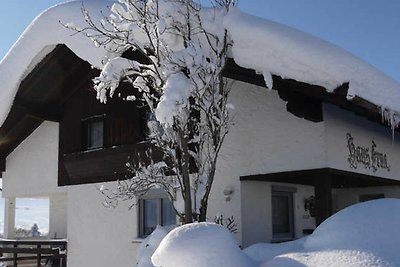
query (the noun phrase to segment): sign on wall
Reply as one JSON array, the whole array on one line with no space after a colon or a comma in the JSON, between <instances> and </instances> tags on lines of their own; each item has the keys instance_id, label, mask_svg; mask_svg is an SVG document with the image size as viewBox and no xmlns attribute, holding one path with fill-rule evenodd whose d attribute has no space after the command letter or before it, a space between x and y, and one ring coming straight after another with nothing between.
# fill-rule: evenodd
<instances>
[{"instance_id":1,"label":"sign on wall","mask_svg":"<svg viewBox=\"0 0 400 267\"><path fill-rule=\"evenodd\" d=\"M346 136L349 153L347 161L348 161L351 168L357 169L360 165L367 169L372 169L374 173L379 169L384 169L390 172L390 166L388 163L388 159L387 155L377 150L377 146L373 138L371 141L371 146L356 145L353 136L349 133L347 133Z\"/></svg>"}]
</instances>

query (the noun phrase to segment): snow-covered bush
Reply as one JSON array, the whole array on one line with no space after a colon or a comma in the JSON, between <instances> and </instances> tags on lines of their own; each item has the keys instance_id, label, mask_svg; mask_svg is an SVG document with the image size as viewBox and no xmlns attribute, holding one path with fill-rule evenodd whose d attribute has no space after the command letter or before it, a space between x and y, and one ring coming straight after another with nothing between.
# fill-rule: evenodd
<instances>
[{"instance_id":1,"label":"snow-covered bush","mask_svg":"<svg viewBox=\"0 0 400 267\"><path fill-rule=\"evenodd\" d=\"M246 267L254 266L254 262L240 250L230 232L225 227L212 223L192 223L177 228L171 231L161 242L155 253L153 254L152 259L154 266L173 267Z\"/></svg>"}]
</instances>

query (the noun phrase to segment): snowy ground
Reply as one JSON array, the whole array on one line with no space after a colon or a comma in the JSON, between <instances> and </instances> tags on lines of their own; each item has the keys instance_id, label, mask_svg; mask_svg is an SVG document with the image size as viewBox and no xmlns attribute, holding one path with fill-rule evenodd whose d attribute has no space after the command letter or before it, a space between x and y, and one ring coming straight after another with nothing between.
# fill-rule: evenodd
<instances>
[{"instance_id":1,"label":"snowy ground","mask_svg":"<svg viewBox=\"0 0 400 267\"><path fill-rule=\"evenodd\" d=\"M295 241L278 244L259 243L240 251L228 230L218 225L210 223L198 223L181 226L171 231L159 227L143 244L142 249L139 253L138 267L150 267L154 266L173 267L277 267L334 266L357 267L388 267L400 266L400 205L400 199L381 199L358 204L347 208L335 214L319 226L312 235Z\"/></svg>"}]
</instances>

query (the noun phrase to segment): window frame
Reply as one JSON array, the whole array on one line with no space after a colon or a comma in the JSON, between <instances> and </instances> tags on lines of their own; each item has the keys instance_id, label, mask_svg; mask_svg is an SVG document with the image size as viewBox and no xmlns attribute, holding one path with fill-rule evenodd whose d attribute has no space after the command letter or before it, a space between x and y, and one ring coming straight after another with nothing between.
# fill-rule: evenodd
<instances>
[{"instance_id":1,"label":"window frame","mask_svg":"<svg viewBox=\"0 0 400 267\"><path fill-rule=\"evenodd\" d=\"M105 119L105 114L100 114L102 115L97 115L89 117L82 119L82 147L83 151L87 151L105 148ZM90 127L88 127L92 124L97 123L99 122L103 123L102 124L102 144L99 146L93 146L89 147L90 139L90 133L89 131Z\"/></svg>"},{"instance_id":2,"label":"window frame","mask_svg":"<svg viewBox=\"0 0 400 267\"><path fill-rule=\"evenodd\" d=\"M146 238L146 237L151 234L146 235L144 232L144 226L145 228L144 221L144 201L147 200L157 200L156 222L156 225L160 225L163 226L163 212L164 214L163 205L163 201L169 201L167 194L161 189L152 189L143 196L140 197L138 201L138 234L139 238ZM177 217L175 213L175 225L177 222Z\"/></svg>"}]
</instances>

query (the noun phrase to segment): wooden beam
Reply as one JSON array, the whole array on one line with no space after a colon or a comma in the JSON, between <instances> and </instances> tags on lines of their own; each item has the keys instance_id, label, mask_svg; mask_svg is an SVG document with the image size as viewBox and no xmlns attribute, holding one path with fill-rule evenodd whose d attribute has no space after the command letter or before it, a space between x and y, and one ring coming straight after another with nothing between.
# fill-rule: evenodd
<instances>
[{"instance_id":1,"label":"wooden beam","mask_svg":"<svg viewBox=\"0 0 400 267\"><path fill-rule=\"evenodd\" d=\"M243 176L239 177L241 181L255 181L274 182L307 185L314 186L314 177L317 176L322 175L326 172L331 173L332 185L333 188L352 188L361 187L386 186L400 186L400 181L381 177L348 171L330 168L320 168L316 169L307 169L273 173L262 174Z\"/></svg>"},{"instance_id":2,"label":"wooden beam","mask_svg":"<svg viewBox=\"0 0 400 267\"><path fill-rule=\"evenodd\" d=\"M6 158L2 156L0 156L0 178L2 178L2 172L5 172L6 168Z\"/></svg>"},{"instance_id":3,"label":"wooden beam","mask_svg":"<svg viewBox=\"0 0 400 267\"><path fill-rule=\"evenodd\" d=\"M80 87L82 83L91 79L95 70L92 70L89 64L78 57L69 49L64 45L59 45L41 61L21 83L11 109L5 122L0 127L0 155L8 155L17 146L45 120L59 122L63 111L62 106L64 99L69 97L73 93L78 83Z\"/></svg>"},{"instance_id":4,"label":"wooden beam","mask_svg":"<svg viewBox=\"0 0 400 267\"><path fill-rule=\"evenodd\" d=\"M314 176L314 182L315 204L315 210L316 226L320 225L325 219L332 215L332 180L330 172L326 170L326 172Z\"/></svg>"},{"instance_id":5,"label":"wooden beam","mask_svg":"<svg viewBox=\"0 0 400 267\"><path fill-rule=\"evenodd\" d=\"M0 172L4 172L6 169L6 158L1 156L0 157Z\"/></svg>"},{"instance_id":6,"label":"wooden beam","mask_svg":"<svg viewBox=\"0 0 400 267\"><path fill-rule=\"evenodd\" d=\"M224 77L245 82L264 87L266 87L265 81L262 74L257 74L255 70L243 68L239 66L235 63L233 59L228 59L225 67L224 68L222 73Z\"/></svg>"},{"instance_id":7,"label":"wooden beam","mask_svg":"<svg viewBox=\"0 0 400 267\"><path fill-rule=\"evenodd\" d=\"M60 108L56 108L49 106L44 108L31 106L28 104L16 98L14 101L13 106L23 111L27 114L38 119L56 122L59 122L61 117Z\"/></svg>"}]
</instances>

